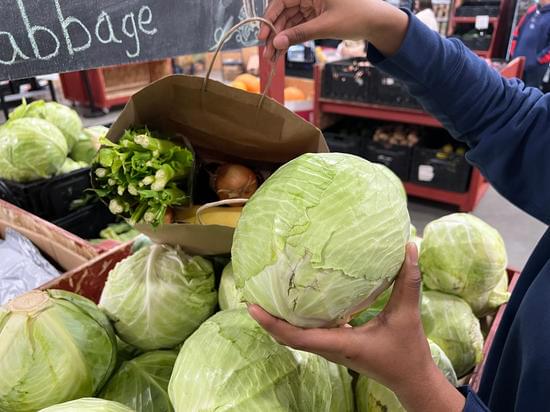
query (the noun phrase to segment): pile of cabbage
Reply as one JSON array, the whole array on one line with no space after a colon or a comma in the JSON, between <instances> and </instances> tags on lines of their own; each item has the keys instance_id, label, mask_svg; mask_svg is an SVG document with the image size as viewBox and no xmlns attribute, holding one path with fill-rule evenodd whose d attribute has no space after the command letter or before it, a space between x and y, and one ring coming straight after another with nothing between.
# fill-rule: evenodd
<instances>
[{"instance_id":1,"label":"pile of cabbage","mask_svg":"<svg viewBox=\"0 0 550 412\"><path fill-rule=\"evenodd\" d=\"M92 160L99 148L99 136L104 135L108 129L101 126L84 129L78 113L72 109L59 103L39 100L28 104L24 102L11 113L7 122L0 127L0 178L16 182L25 183L67 173L90 166Z\"/></svg>"},{"instance_id":2,"label":"pile of cabbage","mask_svg":"<svg viewBox=\"0 0 550 412\"><path fill-rule=\"evenodd\" d=\"M58 290L34 291L18 297L0 308L0 411L68 411L143 412L236 411L349 412L371 410L399 411L403 410L393 392L363 375L353 381L351 372L316 355L278 345L247 313L245 302L257 302L277 315L302 326L333 326L349 321L356 327L378 315L391 295L390 285L403 262L405 246L412 233L400 181L386 169L350 155L306 155L292 161L268 179L244 209L236 235L231 258L191 256L176 246L143 243L127 258L119 262L109 274L98 304L75 294ZM451 215L448 220L465 219L459 230L436 230L442 222L434 221L425 229L419 261L425 276L433 277L432 289L424 288L421 307L422 319L434 360L453 385L481 360L483 340L479 323L471 304L484 313L494 310L493 298L503 286L499 276L496 288L472 295L466 279L491 275L501 264L497 251L491 255L489 243L470 245L496 239L493 232L464 216ZM467 248L470 265L455 276L467 286L443 292L436 282L443 272L449 280L453 275L450 255L460 258L459 248ZM452 254L434 257L441 242L454 248ZM481 262L477 262L471 250L479 250Z\"/></svg>"}]
</instances>

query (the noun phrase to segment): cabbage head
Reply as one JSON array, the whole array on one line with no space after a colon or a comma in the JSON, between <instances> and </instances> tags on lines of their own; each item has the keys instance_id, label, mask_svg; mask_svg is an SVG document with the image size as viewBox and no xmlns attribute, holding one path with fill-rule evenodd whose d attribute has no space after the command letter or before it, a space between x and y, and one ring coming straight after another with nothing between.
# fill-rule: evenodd
<instances>
[{"instance_id":1,"label":"cabbage head","mask_svg":"<svg viewBox=\"0 0 550 412\"><path fill-rule=\"evenodd\" d=\"M106 135L108 131L108 128L101 126L94 126L83 130L79 135L79 136L72 148L70 152L70 156L74 161L84 162L90 166L97 153L100 147L99 138Z\"/></svg>"},{"instance_id":2,"label":"cabbage head","mask_svg":"<svg viewBox=\"0 0 550 412\"><path fill-rule=\"evenodd\" d=\"M58 175L67 174L72 172L78 170L88 167L87 163L81 162L77 162L70 158L66 158L65 162L63 163L61 167L56 174Z\"/></svg>"},{"instance_id":3,"label":"cabbage head","mask_svg":"<svg viewBox=\"0 0 550 412\"><path fill-rule=\"evenodd\" d=\"M425 284L430 289L459 296L469 303L476 315L480 317L493 311L508 300L508 294L493 296L493 292L501 279L507 265L507 257L504 242L497 230L473 215L461 213L456 213L438 219L426 225L419 262Z\"/></svg>"},{"instance_id":4,"label":"cabbage head","mask_svg":"<svg viewBox=\"0 0 550 412\"><path fill-rule=\"evenodd\" d=\"M329 377L331 382L332 391L332 395L329 412L355 412L355 401L352 383L352 378L347 369L343 366L331 362L327 362L328 364Z\"/></svg>"},{"instance_id":5,"label":"cabbage head","mask_svg":"<svg viewBox=\"0 0 550 412\"><path fill-rule=\"evenodd\" d=\"M77 400L71 401L56 405L41 410L38 412L136 412L136 411L126 406L116 402L95 398L82 398Z\"/></svg>"},{"instance_id":6,"label":"cabbage head","mask_svg":"<svg viewBox=\"0 0 550 412\"><path fill-rule=\"evenodd\" d=\"M19 120L9 121L0 128L0 178L18 182L28 182L50 177L56 174L65 161L68 153L68 148L65 140L59 129L46 121L39 119L21 119Z\"/></svg>"},{"instance_id":7,"label":"cabbage head","mask_svg":"<svg viewBox=\"0 0 550 412\"><path fill-rule=\"evenodd\" d=\"M329 362L316 355L291 349L275 342L248 314L246 308L220 311L202 324L197 331L184 342L177 359L170 381L168 390L175 412L201 411L206 412L254 412L258 411L281 412L331 412L336 410L331 408L333 390ZM342 379L337 383L349 393L349 380ZM340 412L351 412L343 408ZM347 402L335 399L335 402Z\"/></svg>"},{"instance_id":8,"label":"cabbage head","mask_svg":"<svg viewBox=\"0 0 550 412\"><path fill-rule=\"evenodd\" d=\"M426 335L440 347L449 358L457 375L461 377L470 371L474 366L482 361L484 339L481 332L479 320L475 316L470 307L465 301L458 297L434 291L423 291L421 310L422 321Z\"/></svg>"},{"instance_id":9,"label":"cabbage head","mask_svg":"<svg viewBox=\"0 0 550 412\"><path fill-rule=\"evenodd\" d=\"M406 412L396 395L388 388L374 380L361 375L358 380L356 386L356 390L357 412ZM440 347L432 341L428 340L432 357L439 369L443 372L447 379L452 385L457 386L457 377L448 358Z\"/></svg>"},{"instance_id":10,"label":"cabbage head","mask_svg":"<svg viewBox=\"0 0 550 412\"><path fill-rule=\"evenodd\" d=\"M350 322L349 322L351 326L356 327L363 325L377 316L384 309L390 298L391 294L392 288L388 288L378 296L376 300L370 306L354 316Z\"/></svg>"},{"instance_id":11,"label":"cabbage head","mask_svg":"<svg viewBox=\"0 0 550 412\"><path fill-rule=\"evenodd\" d=\"M246 307L245 303L241 301L240 292L236 287L235 282L233 271L231 263L227 264L222 273L219 289L218 299L221 310L235 309L241 307Z\"/></svg>"},{"instance_id":12,"label":"cabbage head","mask_svg":"<svg viewBox=\"0 0 550 412\"><path fill-rule=\"evenodd\" d=\"M38 100L29 104L25 102L14 110L9 116L10 120L25 118L39 118L48 121L59 129L62 133L66 141L68 149L71 150L80 135L82 128L82 122L77 112L69 107L55 102L46 102L42 100Z\"/></svg>"},{"instance_id":13,"label":"cabbage head","mask_svg":"<svg viewBox=\"0 0 550 412\"><path fill-rule=\"evenodd\" d=\"M300 327L329 327L346 323L351 315L370 305L379 293L389 286L398 272L405 256L405 246L410 234L410 221L400 180L385 167L352 155L337 153L303 154L283 166L268 179L251 198L244 208L235 232L232 250L232 261L236 283L246 302L258 304L273 315Z\"/></svg>"},{"instance_id":14,"label":"cabbage head","mask_svg":"<svg viewBox=\"0 0 550 412\"><path fill-rule=\"evenodd\" d=\"M0 411L34 412L45 407L77 398L94 395L108 379L115 365L116 359L116 342L114 332L107 318L92 301L75 294L59 290L31 291L9 302L0 309Z\"/></svg>"},{"instance_id":15,"label":"cabbage head","mask_svg":"<svg viewBox=\"0 0 550 412\"><path fill-rule=\"evenodd\" d=\"M178 248L165 245L153 245L141 249L133 255L118 263L109 275L100 299L99 306L112 321L117 332L121 339L142 350L169 349L184 341L200 324L212 314L217 303L217 296L212 263L201 257L191 257Z\"/></svg>"},{"instance_id":16,"label":"cabbage head","mask_svg":"<svg viewBox=\"0 0 550 412\"><path fill-rule=\"evenodd\" d=\"M107 383L99 396L104 399L118 402L140 412L173 412L167 391L169 381L177 356L175 351L164 350L148 352L128 361L124 362Z\"/></svg>"}]
</instances>

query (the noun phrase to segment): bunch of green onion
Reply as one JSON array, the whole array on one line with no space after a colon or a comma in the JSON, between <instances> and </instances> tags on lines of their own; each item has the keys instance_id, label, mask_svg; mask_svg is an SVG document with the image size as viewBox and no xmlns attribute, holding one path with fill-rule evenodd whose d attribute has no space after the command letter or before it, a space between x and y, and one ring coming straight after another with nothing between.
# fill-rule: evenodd
<instances>
[{"instance_id":1,"label":"bunch of green onion","mask_svg":"<svg viewBox=\"0 0 550 412\"><path fill-rule=\"evenodd\" d=\"M117 144L105 138L99 139L102 146L93 163L94 190L98 196L108 202L111 213L126 217L132 225L141 222L157 225L164 222L165 215L175 206L187 205L190 201L189 183L194 164L194 158L191 151L170 141L156 137L147 128L126 130Z\"/></svg>"}]
</instances>

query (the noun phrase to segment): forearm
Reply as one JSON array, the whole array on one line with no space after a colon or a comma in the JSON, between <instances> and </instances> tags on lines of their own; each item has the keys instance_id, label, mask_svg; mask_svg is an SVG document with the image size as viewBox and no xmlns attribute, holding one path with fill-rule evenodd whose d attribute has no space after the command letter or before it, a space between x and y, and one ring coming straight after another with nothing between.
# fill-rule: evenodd
<instances>
[{"instance_id":1,"label":"forearm","mask_svg":"<svg viewBox=\"0 0 550 412\"><path fill-rule=\"evenodd\" d=\"M452 386L434 363L425 374L419 373L414 381L410 382L404 382L403 386L396 388L396 393L401 403L408 412L438 412L442 411L453 412L459 412L463 411L465 404L465 397L453 386Z\"/></svg>"},{"instance_id":2,"label":"forearm","mask_svg":"<svg viewBox=\"0 0 550 412\"><path fill-rule=\"evenodd\" d=\"M384 1L378 0L369 0L365 8L365 34L364 38L386 56L393 56L401 47L407 31L409 22L409 18L406 13Z\"/></svg>"}]
</instances>

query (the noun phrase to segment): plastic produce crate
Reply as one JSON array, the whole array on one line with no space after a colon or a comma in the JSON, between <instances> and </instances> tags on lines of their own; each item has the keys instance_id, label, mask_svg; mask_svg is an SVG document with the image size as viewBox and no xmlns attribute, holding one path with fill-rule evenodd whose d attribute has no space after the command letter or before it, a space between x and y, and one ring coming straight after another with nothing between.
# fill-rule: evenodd
<instances>
[{"instance_id":1,"label":"plastic produce crate","mask_svg":"<svg viewBox=\"0 0 550 412\"><path fill-rule=\"evenodd\" d=\"M418 102L409 92L405 85L399 80L380 71L377 72L379 73L375 76L376 82L373 86L372 93L373 97L372 102L377 104L422 110L422 106Z\"/></svg>"},{"instance_id":2,"label":"plastic produce crate","mask_svg":"<svg viewBox=\"0 0 550 412\"><path fill-rule=\"evenodd\" d=\"M116 216L110 213L107 207L102 202L98 202L93 204L83 207L57 220L53 221L54 224L84 239L94 239L99 237L99 232L110 224L115 222Z\"/></svg>"},{"instance_id":3,"label":"plastic produce crate","mask_svg":"<svg viewBox=\"0 0 550 412\"><path fill-rule=\"evenodd\" d=\"M323 73L321 89L321 97L326 99L363 102L367 103L372 101L372 88L376 81L375 79L379 72L372 66L368 62L366 58L354 58L326 64Z\"/></svg>"},{"instance_id":4,"label":"plastic produce crate","mask_svg":"<svg viewBox=\"0 0 550 412\"><path fill-rule=\"evenodd\" d=\"M90 168L84 168L70 173L29 183L20 183L4 180L0 180L0 198L25 210L35 215L48 220L55 220L67 215L71 210L71 203L84 195L84 191L91 187L90 178Z\"/></svg>"},{"instance_id":5,"label":"plastic produce crate","mask_svg":"<svg viewBox=\"0 0 550 412\"><path fill-rule=\"evenodd\" d=\"M473 5L467 4L469 5L464 5L456 9L455 15L458 17L468 17L483 16L498 17L500 10L500 4L489 4Z\"/></svg>"},{"instance_id":6,"label":"plastic produce crate","mask_svg":"<svg viewBox=\"0 0 550 412\"><path fill-rule=\"evenodd\" d=\"M361 157L364 153L364 145L367 139L372 133L370 129L366 126L364 122L358 121L343 121L324 130L323 133L331 152L336 152L353 154Z\"/></svg>"},{"instance_id":7,"label":"plastic produce crate","mask_svg":"<svg viewBox=\"0 0 550 412\"><path fill-rule=\"evenodd\" d=\"M419 184L453 192L464 192L468 191L472 168L467 162L463 155L451 154L444 159L437 155L442 151L438 148L434 148L419 146L413 147L410 181Z\"/></svg>"},{"instance_id":8,"label":"plastic produce crate","mask_svg":"<svg viewBox=\"0 0 550 412\"><path fill-rule=\"evenodd\" d=\"M412 148L407 146L385 144L372 141L368 141L365 148L364 157L369 161L383 164L393 171L402 181L406 181L409 179L410 169L412 158Z\"/></svg>"}]
</instances>

